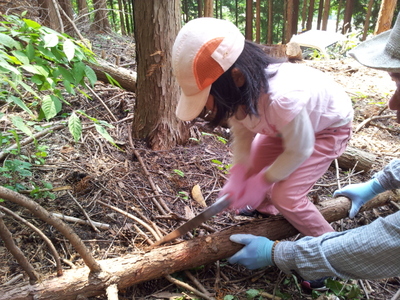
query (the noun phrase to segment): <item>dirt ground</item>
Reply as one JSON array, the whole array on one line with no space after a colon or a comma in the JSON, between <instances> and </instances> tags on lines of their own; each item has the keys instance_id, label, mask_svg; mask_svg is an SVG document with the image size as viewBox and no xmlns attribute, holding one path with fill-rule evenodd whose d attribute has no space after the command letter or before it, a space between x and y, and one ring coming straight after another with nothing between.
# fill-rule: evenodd
<instances>
[{"instance_id":1,"label":"dirt ground","mask_svg":"<svg viewBox=\"0 0 400 300\"><path fill-rule=\"evenodd\" d=\"M231 162L229 130L223 128L209 129L201 118L196 121L193 128L194 135L189 144L166 151L153 151L147 148L144 141L133 140L133 149L128 137L128 129L132 122L135 99L134 94L98 81L95 91L119 121L115 122L100 102L82 97L69 98L71 105L64 108L66 113L79 108L99 120L105 120L115 127L108 131L123 151L117 149L104 140L89 123L84 125L83 139L76 144L66 128L55 131L40 140L39 144L48 146L48 157L43 165L36 165L31 180L35 182L48 181L55 187L67 187L63 190L54 191L55 200L45 196L35 200L48 210L84 220L83 209L93 221L109 224L109 229L96 232L91 226L69 223L91 251L96 259L107 259L138 251L148 245L146 241L148 233L143 226L121 213L101 204L105 203L131 214L145 222L155 222L163 233L167 233L181 224L175 220L163 217L158 205L162 202L171 210L166 214L189 218L199 213L204 208L190 195L193 187L198 185L207 204L213 203L226 179L225 169ZM353 136L349 145L376 155L376 160L371 171L367 173L350 172L350 182L363 182L394 158L398 157L400 128L385 105L395 86L387 73L368 69L349 58L338 61L302 61L332 75L346 90L353 100L355 112ZM279 295L283 299L312 299L310 294L300 289L294 277L284 275L275 267L252 271L222 261L189 271L215 299L232 299L229 295L242 299L249 299L250 290L256 289L271 294ZM5 221L17 244L25 254L44 280L55 273L54 259L41 239L24 225L6 216ZM175 296L190 300L197 297L164 278L160 278L131 287L120 293L120 299L171 299ZM32 217L28 211L7 201L2 204L36 225L55 243L65 269L82 266L83 262L63 236L51 227ZM113 54L121 56L121 63L134 68L134 43L130 40L99 35L92 42L95 51L105 50L110 61L115 61ZM390 299L400 288L400 278L391 278L386 280L348 282L359 286L364 299ZM21 268L0 242L0 290L12 280L27 280L25 275L20 278ZM346 219L333 223L335 230L345 230L370 223L377 217L387 215L399 209L394 206L386 206L359 214L355 219ZM321 200L328 199L337 188L336 169L333 164L326 174L317 182L310 196L317 195ZM244 222L251 222L251 217L241 217L227 212L206 223L216 230ZM185 271L172 275L191 285L196 286ZM349 170L339 169L342 186L348 184ZM28 156L35 150L34 144L23 146L21 151ZM0 123L1 130L6 132L7 122L4 118ZM382 116L363 125L364 120L378 115ZM267 293L253 299L270 299ZM105 295L90 299L106 299ZM221 136L229 142L222 143Z\"/></svg>"}]
</instances>

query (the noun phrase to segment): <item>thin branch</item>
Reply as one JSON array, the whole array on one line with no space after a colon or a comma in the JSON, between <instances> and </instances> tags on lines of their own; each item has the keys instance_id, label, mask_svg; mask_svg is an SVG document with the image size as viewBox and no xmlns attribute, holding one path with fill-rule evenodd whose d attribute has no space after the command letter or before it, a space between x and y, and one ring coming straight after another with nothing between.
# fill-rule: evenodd
<instances>
[{"instance_id":1,"label":"thin branch","mask_svg":"<svg viewBox=\"0 0 400 300\"><path fill-rule=\"evenodd\" d=\"M143 221L139 218L118 208L103 202L101 200L97 200L98 203L120 213L129 218L137 222L147 229L154 237L154 238L158 239L161 238L154 230L151 226Z\"/></svg>"},{"instance_id":2,"label":"thin branch","mask_svg":"<svg viewBox=\"0 0 400 300\"><path fill-rule=\"evenodd\" d=\"M39 280L39 276L36 272L33 267L23 253L19 248L14 242L11 233L6 226L3 219L4 214L0 212L0 237L3 241L4 245L17 261L19 265L23 268L28 275L30 279L30 284L34 284Z\"/></svg>"},{"instance_id":3,"label":"thin branch","mask_svg":"<svg viewBox=\"0 0 400 300\"><path fill-rule=\"evenodd\" d=\"M83 242L70 226L66 224L51 214L45 209L36 202L16 192L0 186L0 198L7 200L29 209L31 213L45 222L53 226L65 236L70 242L75 249L80 255L86 264L89 268L91 272L96 273L101 271L101 267L94 258L87 248Z\"/></svg>"},{"instance_id":4,"label":"thin branch","mask_svg":"<svg viewBox=\"0 0 400 300\"><path fill-rule=\"evenodd\" d=\"M91 224L102 230L107 230L111 227L109 226L111 225L107 224L93 221L92 220L90 224L88 220L84 220L77 218L73 217L64 215L65 214L51 213L54 216L61 219L61 220L75 223L82 224L91 225Z\"/></svg>"},{"instance_id":5,"label":"thin branch","mask_svg":"<svg viewBox=\"0 0 400 300\"><path fill-rule=\"evenodd\" d=\"M76 204L81 210L87 219L87 220L94 231L99 233L100 232L93 223L93 222L82 206L80 204L75 198L69 190L67 192L68 194L73 200Z\"/></svg>"},{"instance_id":6,"label":"thin branch","mask_svg":"<svg viewBox=\"0 0 400 300\"><path fill-rule=\"evenodd\" d=\"M46 129L37 133L32 137L28 137L21 141L19 145L24 146L30 143L39 138L43 137L52 131L57 130L64 128L65 128L66 125L64 124L59 124L52 127ZM13 145L7 148L0 152L0 161L4 160L4 159L8 154L10 151L18 148L18 145L16 144Z\"/></svg>"},{"instance_id":7,"label":"thin branch","mask_svg":"<svg viewBox=\"0 0 400 300\"><path fill-rule=\"evenodd\" d=\"M30 228L40 236L44 241L46 243L56 262L57 274L57 276L62 276L63 272L60 258L57 251L54 246L50 239L38 228L17 214L3 206L0 206L0 210L2 210L6 213Z\"/></svg>"}]
</instances>

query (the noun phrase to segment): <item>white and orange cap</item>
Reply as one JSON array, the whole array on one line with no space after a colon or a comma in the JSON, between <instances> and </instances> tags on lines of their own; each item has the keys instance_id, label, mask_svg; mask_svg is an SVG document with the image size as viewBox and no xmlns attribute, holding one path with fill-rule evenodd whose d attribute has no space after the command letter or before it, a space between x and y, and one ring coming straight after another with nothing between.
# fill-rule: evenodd
<instances>
[{"instance_id":1,"label":"white and orange cap","mask_svg":"<svg viewBox=\"0 0 400 300\"><path fill-rule=\"evenodd\" d=\"M232 23L225 20L210 18L199 18L190 21L184 25L178 34L175 41L172 52L172 61L173 71L182 90L181 96L177 105L176 114L178 118L184 121L188 121L195 118L200 114L206 103L209 95L212 83L216 81L220 76L232 66L242 52L245 44L245 38L236 26Z\"/></svg>"}]
</instances>

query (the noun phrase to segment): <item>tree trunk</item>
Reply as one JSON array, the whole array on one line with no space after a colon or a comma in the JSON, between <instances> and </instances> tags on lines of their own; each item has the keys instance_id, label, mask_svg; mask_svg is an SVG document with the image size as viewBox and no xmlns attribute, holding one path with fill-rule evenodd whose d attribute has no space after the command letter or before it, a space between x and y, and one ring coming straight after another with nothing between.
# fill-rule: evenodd
<instances>
[{"instance_id":1,"label":"tree trunk","mask_svg":"<svg viewBox=\"0 0 400 300\"><path fill-rule=\"evenodd\" d=\"M30 285L26 282L3 288L0 292L0 300L30 300L34 298L38 300L75 300L78 295L89 297L105 293L105 288L112 284L117 284L120 290L139 283L159 278L178 271L191 269L202 265L209 264L221 259L229 257L239 250L242 246L229 241L230 235L240 233L249 233L270 238L272 240L281 240L295 235L299 232L281 216L264 219L257 219L240 226L233 226L222 231L176 244L147 249L140 254L131 254L123 257L98 261L104 271L96 277L90 277L88 268L78 268L65 271L62 277L45 280L35 285ZM347 217L350 206L350 201L342 196L334 199L322 202L319 208L328 223ZM362 207L362 211L385 205L392 201L399 202L400 196L390 190L379 195Z\"/></svg>"},{"instance_id":2,"label":"tree trunk","mask_svg":"<svg viewBox=\"0 0 400 300\"><path fill-rule=\"evenodd\" d=\"M307 23L306 26L306 30L308 30L312 29L312 25L314 12L314 2L315 2L314 0L310 0L309 8L308 13Z\"/></svg>"},{"instance_id":3,"label":"tree trunk","mask_svg":"<svg viewBox=\"0 0 400 300\"><path fill-rule=\"evenodd\" d=\"M304 31L305 29L306 20L307 12L307 4L308 0L304 0L303 3L302 12L302 16L301 31Z\"/></svg>"},{"instance_id":4,"label":"tree trunk","mask_svg":"<svg viewBox=\"0 0 400 300\"><path fill-rule=\"evenodd\" d=\"M197 0L198 8L198 18L203 17L203 0Z\"/></svg>"},{"instance_id":5,"label":"tree trunk","mask_svg":"<svg viewBox=\"0 0 400 300\"><path fill-rule=\"evenodd\" d=\"M64 28L62 22L52 1L50 0L38 0L38 2L40 9L40 15L39 15L41 22L42 20L41 24L48 27L53 29L59 32L63 32Z\"/></svg>"},{"instance_id":6,"label":"tree trunk","mask_svg":"<svg viewBox=\"0 0 400 300\"><path fill-rule=\"evenodd\" d=\"M88 26L90 22L88 5L86 0L79 0L77 1L78 11L78 18L76 22L76 24L78 27L79 28L83 28L85 32L86 31L90 28Z\"/></svg>"},{"instance_id":7,"label":"tree trunk","mask_svg":"<svg viewBox=\"0 0 400 300\"><path fill-rule=\"evenodd\" d=\"M245 38L248 40L252 41L253 39L253 0L246 0L246 16L245 21L246 19L245 28Z\"/></svg>"},{"instance_id":8,"label":"tree trunk","mask_svg":"<svg viewBox=\"0 0 400 300\"><path fill-rule=\"evenodd\" d=\"M347 0L345 9L343 23L342 34L346 34L351 31L351 21L353 12L354 4L354 0Z\"/></svg>"},{"instance_id":9,"label":"tree trunk","mask_svg":"<svg viewBox=\"0 0 400 300\"><path fill-rule=\"evenodd\" d=\"M371 17L372 8L374 1L375 0L369 0L369 2L366 14L364 26L363 35L361 39L361 41L365 41L366 38L368 33L370 19Z\"/></svg>"},{"instance_id":10,"label":"tree trunk","mask_svg":"<svg viewBox=\"0 0 400 300\"><path fill-rule=\"evenodd\" d=\"M322 24L322 30L327 30L328 23L330 12L330 0L325 0L323 13Z\"/></svg>"},{"instance_id":11,"label":"tree trunk","mask_svg":"<svg viewBox=\"0 0 400 300\"><path fill-rule=\"evenodd\" d=\"M93 31L100 32L111 32L111 26L108 19L107 12L106 0L93 0L94 12L94 20L92 24L90 29Z\"/></svg>"},{"instance_id":12,"label":"tree trunk","mask_svg":"<svg viewBox=\"0 0 400 300\"><path fill-rule=\"evenodd\" d=\"M137 76L135 113L132 125L132 133L134 138L145 139L153 150L169 149L177 145L187 142L189 137L189 131L185 123L177 119L175 112L177 101L179 97L179 88L176 80L172 73L171 52L172 46L180 28L180 1L176 0L170 1L146 0L148 1L134 1L134 11L136 48Z\"/></svg>"},{"instance_id":13,"label":"tree trunk","mask_svg":"<svg viewBox=\"0 0 400 300\"><path fill-rule=\"evenodd\" d=\"M381 4L377 22L376 25L374 34L376 35L385 31L389 30L391 27L392 22L394 13L396 6L397 0L383 0Z\"/></svg>"},{"instance_id":14,"label":"tree trunk","mask_svg":"<svg viewBox=\"0 0 400 300\"><path fill-rule=\"evenodd\" d=\"M256 30L256 38L255 42L258 43L260 43L261 35L261 10L260 3L261 5L261 0L256 0L256 20L255 24Z\"/></svg>"},{"instance_id":15,"label":"tree trunk","mask_svg":"<svg viewBox=\"0 0 400 300\"><path fill-rule=\"evenodd\" d=\"M283 40L283 44L287 44L290 40L292 36L292 29L294 20L293 19L293 0L289 0L287 1L286 12L286 17L285 36ZM297 22L297 21L298 20L294 21Z\"/></svg>"},{"instance_id":16,"label":"tree trunk","mask_svg":"<svg viewBox=\"0 0 400 300\"><path fill-rule=\"evenodd\" d=\"M323 15L324 0L320 0L319 3L318 9L317 24L317 29L320 30L321 28L322 15Z\"/></svg>"},{"instance_id":17,"label":"tree trunk","mask_svg":"<svg viewBox=\"0 0 400 300\"><path fill-rule=\"evenodd\" d=\"M204 0L204 17L213 17L213 0Z\"/></svg>"},{"instance_id":18,"label":"tree trunk","mask_svg":"<svg viewBox=\"0 0 400 300\"><path fill-rule=\"evenodd\" d=\"M273 40L273 0L268 0L268 27L267 40L267 44L272 44Z\"/></svg>"},{"instance_id":19,"label":"tree trunk","mask_svg":"<svg viewBox=\"0 0 400 300\"><path fill-rule=\"evenodd\" d=\"M72 36L74 36L75 32L73 27L71 23L70 23L68 19L73 20L74 18L74 14L72 6L72 2L69 0L58 0L59 4L60 4L61 8L65 13L68 17L68 18L62 13L61 14L61 18L63 22L64 26L64 31L68 34Z\"/></svg>"}]
</instances>

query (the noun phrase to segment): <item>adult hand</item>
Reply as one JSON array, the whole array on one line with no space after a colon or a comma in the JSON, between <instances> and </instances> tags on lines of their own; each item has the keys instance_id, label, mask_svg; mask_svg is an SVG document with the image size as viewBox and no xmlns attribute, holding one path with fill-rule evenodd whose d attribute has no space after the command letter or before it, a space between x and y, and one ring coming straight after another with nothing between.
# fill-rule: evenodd
<instances>
[{"instance_id":1,"label":"adult hand","mask_svg":"<svg viewBox=\"0 0 400 300\"><path fill-rule=\"evenodd\" d=\"M256 236L249 234L235 234L230 236L230 240L236 243L245 245L244 247L231 257L228 260L230 264L238 263L243 265L247 268L251 270L268 266L274 265L272 258L272 250L274 242L264 237Z\"/></svg>"},{"instance_id":2,"label":"adult hand","mask_svg":"<svg viewBox=\"0 0 400 300\"><path fill-rule=\"evenodd\" d=\"M231 208L240 209L249 206L255 210L264 200L267 193L271 188L272 184L267 182L265 179L265 174L263 170L257 174L250 177L246 180L244 188L238 195L239 197L232 201L230 206Z\"/></svg>"},{"instance_id":3,"label":"adult hand","mask_svg":"<svg viewBox=\"0 0 400 300\"><path fill-rule=\"evenodd\" d=\"M352 184L334 192L333 197L342 196L348 197L352 201L351 208L349 214L349 218L354 218L363 204L364 204L373 198L377 195L385 191L385 190L376 178L374 178L364 183L356 184Z\"/></svg>"},{"instance_id":4,"label":"adult hand","mask_svg":"<svg viewBox=\"0 0 400 300\"><path fill-rule=\"evenodd\" d=\"M236 164L230 168L230 175L227 181L223 187L219 194L219 198L220 197L226 194L229 194L229 198L233 204L235 202L239 199L240 195L244 189L245 185L245 182L247 178L246 174L248 170L248 169L245 165L241 164Z\"/></svg>"}]
</instances>

